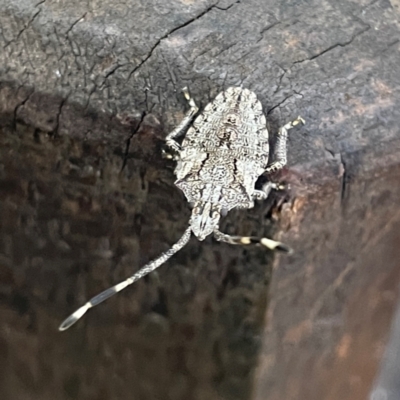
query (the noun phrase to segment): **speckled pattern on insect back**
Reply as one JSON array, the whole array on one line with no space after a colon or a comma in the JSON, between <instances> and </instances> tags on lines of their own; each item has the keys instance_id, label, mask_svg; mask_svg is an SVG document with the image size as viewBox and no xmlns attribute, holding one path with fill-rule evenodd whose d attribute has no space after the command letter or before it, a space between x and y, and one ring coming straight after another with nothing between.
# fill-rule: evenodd
<instances>
[{"instance_id":1,"label":"speckled pattern on insect back","mask_svg":"<svg viewBox=\"0 0 400 400\"><path fill-rule=\"evenodd\" d=\"M226 212L236 207L247 208L253 204L252 194L255 187L255 182L264 171L268 161L269 150L268 133L266 126L266 119L262 111L262 107L255 94L246 89L236 88L231 88L219 94L212 103L208 104L203 111L196 119L184 138L180 155L180 160L175 171L178 179L176 184L185 194L189 202L195 202L200 199L208 200L218 205L217 209Z\"/></svg>"}]
</instances>

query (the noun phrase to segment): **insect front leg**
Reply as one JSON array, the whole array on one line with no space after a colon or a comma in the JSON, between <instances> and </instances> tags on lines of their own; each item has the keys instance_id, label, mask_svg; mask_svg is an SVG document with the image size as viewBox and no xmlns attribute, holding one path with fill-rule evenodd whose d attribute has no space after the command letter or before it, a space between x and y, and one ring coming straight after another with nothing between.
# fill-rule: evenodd
<instances>
[{"instance_id":1,"label":"insect front leg","mask_svg":"<svg viewBox=\"0 0 400 400\"><path fill-rule=\"evenodd\" d=\"M267 182L268 183L264 184L261 190L254 190L252 196L254 200L263 200L267 199L268 196L272 189L279 190L284 190L287 186L283 184L279 183Z\"/></svg>"},{"instance_id":2,"label":"insect front leg","mask_svg":"<svg viewBox=\"0 0 400 400\"><path fill-rule=\"evenodd\" d=\"M198 111L198 108L193 99L190 95L189 91L187 87L182 89L183 93L189 104L190 108L189 110L185 115L183 119L173 131L167 135L166 139L166 143L173 151L179 152L181 148L180 144L175 140L177 138L183 134L185 129L186 129L192 120L194 116Z\"/></svg>"},{"instance_id":3,"label":"insect front leg","mask_svg":"<svg viewBox=\"0 0 400 400\"><path fill-rule=\"evenodd\" d=\"M282 168L286 165L287 159L287 142L288 130L293 128L300 124L305 124L304 119L299 116L298 118L288 123L279 129L277 139L274 157L275 161L267 167L265 171L268 173L276 171Z\"/></svg>"},{"instance_id":4,"label":"insect front leg","mask_svg":"<svg viewBox=\"0 0 400 400\"><path fill-rule=\"evenodd\" d=\"M214 236L216 240L235 245L240 245L259 244L264 246L271 250L275 250L288 253L292 253L292 249L283 243L266 238L261 238L250 236L233 236L223 233L218 230L214 230Z\"/></svg>"}]
</instances>

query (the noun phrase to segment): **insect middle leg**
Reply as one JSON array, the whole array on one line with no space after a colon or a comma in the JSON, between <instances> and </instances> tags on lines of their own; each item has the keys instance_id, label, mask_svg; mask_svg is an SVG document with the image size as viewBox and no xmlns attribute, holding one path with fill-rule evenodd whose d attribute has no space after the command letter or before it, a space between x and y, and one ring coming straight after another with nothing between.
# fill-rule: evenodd
<instances>
[{"instance_id":1,"label":"insect middle leg","mask_svg":"<svg viewBox=\"0 0 400 400\"><path fill-rule=\"evenodd\" d=\"M280 242L272 240L273 239L255 237L251 236L233 236L223 233L218 230L214 231L214 236L216 240L235 245L261 244L271 250L276 250L288 253L292 253L292 249L288 246Z\"/></svg>"},{"instance_id":2,"label":"insect middle leg","mask_svg":"<svg viewBox=\"0 0 400 400\"><path fill-rule=\"evenodd\" d=\"M288 130L293 128L300 124L305 124L304 119L299 116L298 118L288 123L279 129L277 136L277 140L276 145L274 157L275 158L274 162L267 167L265 171L268 173L276 171L282 168L286 165L287 159L287 142Z\"/></svg>"},{"instance_id":3,"label":"insect middle leg","mask_svg":"<svg viewBox=\"0 0 400 400\"><path fill-rule=\"evenodd\" d=\"M167 135L166 140L166 144L172 149L177 152L179 152L181 148L179 144L175 139L183 134L185 129L191 123L192 119L199 109L190 95L189 91L187 87L182 89L183 93L189 104L190 108L185 115L183 119L173 131Z\"/></svg>"}]
</instances>

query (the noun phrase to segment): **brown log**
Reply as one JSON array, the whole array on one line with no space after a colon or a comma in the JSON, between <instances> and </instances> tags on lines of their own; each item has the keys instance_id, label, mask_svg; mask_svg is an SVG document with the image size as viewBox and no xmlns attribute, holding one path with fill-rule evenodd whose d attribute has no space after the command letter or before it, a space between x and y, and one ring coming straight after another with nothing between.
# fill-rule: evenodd
<instances>
[{"instance_id":1,"label":"brown log","mask_svg":"<svg viewBox=\"0 0 400 400\"><path fill-rule=\"evenodd\" d=\"M400 134L399 1L288 1L132 0L125 2L0 0L0 367L0 398L7 400L87 399L184 400L242 399L267 400L365 400L375 384L397 302L400 277ZM290 191L276 194L252 210L230 212L221 225L227 233L265 235L282 240L296 250L292 256L274 255L256 247L232 247L209 239L201 243L194 239L161 269L90 312L76 326L60 334L58 324L87 299L132 273L173 244L187 227L190 211L182 193L174 186L173 163L160 157L164 137L180 120L188 107L179 89L187 85L199 105L203 106L226 86L242 85L256 92L269 119L270 133L300 114L308 123L303 129L290 132L288 167L273 178L290 183ZM379 375L388 400L398 399L400 395Z\"/></svg>"}]
</instances>

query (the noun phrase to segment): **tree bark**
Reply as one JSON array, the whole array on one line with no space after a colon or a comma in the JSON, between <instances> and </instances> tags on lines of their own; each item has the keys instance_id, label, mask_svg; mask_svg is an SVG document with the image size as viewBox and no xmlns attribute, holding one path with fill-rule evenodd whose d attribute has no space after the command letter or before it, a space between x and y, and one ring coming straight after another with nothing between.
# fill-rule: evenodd
<instances>
[{"instance_id":1,"label":"tree bark","mask_svg":"<svg viewBox=\"0 0 400 400\"><path fill-rule=\"evenodd\" d=\"M0 332L0 398L5 399L149 399L364 400L373 386L397 302L400 247L400 135L399 4L397 0L319 1L138 0L129 2L0 0L0 312L3 327ZM223 221L221 229L229 233L273 236L295 248L294 256L278 256L253 247L233 247L210 240L200 243L194 239L161 269L95 309L68 332L57 332L58 323L91 296L125 278L173 244L186 229L191 211L182 194L174 185L173 163L160 157L164 138L181 119L188 107L180 91L185 85L202 108L221 90L237 84L256 92L264 107L272 137L279 127L300 114L308 123L304 128L290 132L288 168L272 178L290 183L290 191L274 195L250 211L233 211Z\"/></svg>"}]
</instances>

